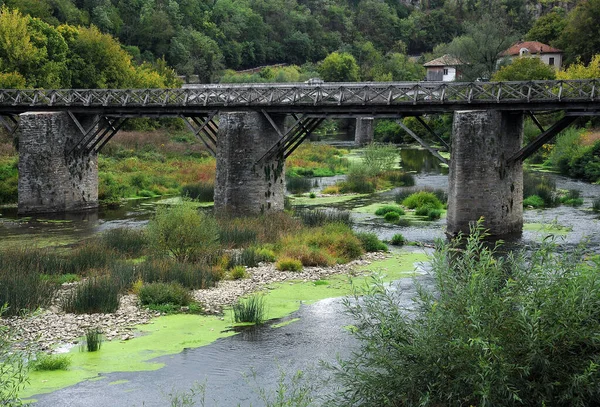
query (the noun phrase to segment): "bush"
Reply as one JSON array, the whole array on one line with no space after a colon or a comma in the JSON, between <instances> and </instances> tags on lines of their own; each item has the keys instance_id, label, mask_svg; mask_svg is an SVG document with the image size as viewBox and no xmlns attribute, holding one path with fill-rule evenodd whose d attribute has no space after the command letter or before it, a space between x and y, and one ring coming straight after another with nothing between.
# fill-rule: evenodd
<instances>
[{"instance_id":1,"label":"bush","mask_svg":"<svg viewBox=\"0 0 600 407\"><path fill-rule=\"evenodd\" d=\"M393 211L394 212L389 212L385 214L384 219L388 222L394 223L395 222L399 220L400 216L397 212Z\"/></svg>"},{"instance_id":2,"label":"bush","mask_svg":"<svg viewBox=\"0 0 600 407\"><path fill-rule=\"evenodd\" d=\"M403 235L401 234L394 234L390 242L390 244L398 246L400 246L404 245L406 241Z\"/></svg>"},{"instance_id":3,"label":"bush","mask_svg":"<svg viewBox=\"0 0 600 407\"><path fill-rule=\"evenodd\" d=\"M238 300L233 306L234 321L237 323L248 323L261 324L265 321L266 315L264 295L253 295L245 299Z\"/></svg>"},{"instance_id":4,"label":"bush","mask_svg":"<svg viewBox=\"0 0 600 407\"><path fill-rule=\"evenodd\" d=\"M290 193L294 194L298 194L308 192L312 189L313 184L313 180L309 178L301 177L287 177L286 180L286 188Z\"/></svg>"},{"instance_id":5,"label":"bush","mask_svg":"<svg viewBox=\"0 0 600 407\"><path fill-rule=\"evenodd\" d=\"M536 195L531 195L523 200L523 205L524 207L543 208L545 204L543 199L540 197Z\"/></svg>"},{"instance_id":6,"label":"bush","mask_svg":"<svg viewBox=\"0 0 600 407\"><path fill-rule=\"evenodd\" d=\"M568 191L566 195L565 195L560 198L560 202L565 205L574 206L580 206L583 204L583 200L580 196L581 194L579 190L578 190L573 189Z\"/></svg>"},{"instance_id":7,"label":"bush","mask_svg":"<svg viewBox=\"0 0 600 407\"><path fill-rule=\"evenodd\" d=\"M62 305L65 312L80 314L105 313L114 313L119 307L120 294L121 286L109 276L102 276L89 278L77 285L75 289L66 297Z\"/></svg>"},{"instance_id":8,"label":"bush","mask_svg":"<svg viewBox=\"0 0 600 407\"><path fill-rule=\"evenodd\" d=\"M367 194L375 192L376 188L376 181L372 180L372 175L368 167L363 164L355 164L350 167L345 181L339 183L340 192L345 193L354 193Z\"/></svg>"},{"instance_id":9,"label":"bush","mask_svg":"<svg viewBox=\"0 0 600 407\"><path fill-rule=\"evenodd\" d=\"M191 303L192 299L190 292L180 284L175 282L169 283L156 283L144 284L140 290L138 295L141 304L147 306L164 305L187 306Z\"/></svg>"},{"instance_id":10,"label":"bush","mask_svg":"<svg viewBox=\"0 0 600 407\"><path fill-rule=\"evenodd\" d=\"M366 233L357 233L356 235L360 241L363 248L366 252L388 251L388 247L378 238L376 234L372 233Z\"/></svg>"},{"instance_id":11,"label":"bush","mask_svg":"<svg viewBox=\"0 0 600 407\"><path fill-rule=\"evenodd\" d=\"M399 206L395 205L386 205L380 208L379 208L375 211L375 215L380 216L384 216L388 213L392 212L396 212L399 215L404 215L405 213L403 209Z\"/></svg>"},{"instance_id":12,"label":"bush","mask_svg":"<svg viewBox=\"0 0 600 407\"><path fill-rule=\"evenodd\" d=\"M192 262L208 258L219 248L219 229L214 218L199 212L193 203L188 200L184 200L174 205L158 207L155 215L148 224L147 231L151 245L159 252L171 254L177 261L184 262L188 261Z\"/></svg>"},{"instance_id":13,"label":"bush","mask_svg":"<svg viewBox=\"0 0 600 407\"><path fill-rule=\"evenodd\" d=\"M219 274L211 269L211 267L205 263L179 263L169 259L156 259L137 265L136 268L139 276L144 282L149 283L161 282L162 283L177 283L189 289L201 289L213 287L220 278Z\"/></svg>"},{"instance_id":14,"label":"bush","mask_svg":"<svg viewBox=\"0 0 600 407\"><path fill-rule=\"evenodd\" d=\"M441 218L442 210L438 209L429 209L426 216L427 216L428 220L433 221Z\"/></svg>"},{"instance_id":15,"label":"bush","mask_svg":"<svg viewBox=\"0 0 600 407\"><path fill-rule=\"evenodd\" d=\"M288 257L281 257L276 263L276 269L282 271L294 271L294 272L302 270L303 266L302 262L299 260Z\"/></svg>"},{"instance_id":16,"label":"bush","mask_svg":"<svg viewBox=\"0 0 600 407\"><path fill-rule=\"evenodd\" d=\"M414 303L399 302L398 291L388 291L379 283L360 300L346 302L347 311L355 318L353 333L360 341L360 349L333 369L343 389L330 398L330 405L381 406L386 405L457 406L461 405L518 406L525 405L578 406L597 405L600 401L600 370L596 368L600 355L600 342L593 340L600 330L600 264L586 263L582 252L570 253L546 243L529 255L515 253L501 258L484 243L482 233L476 230L465 242L440 243L433 259L434 288L419 287Z\"/></svg>"},{"instance_id":17,"label":"bush","mask_svg":"<svg viewBox=\"0 0 600 407\"><path fill-rule=\"evenodd\" d=\"M395 203L403 204L403 201L410 196L416 193L422 192L426 192L434 195L442 204L446 203L448 199L447 194L444 190L440 189L436 189L430 188L424 187L426 188L404 188L397 192L395 199Z\"/></svg>"},{"instance_id":18,"label":"bush","mask_svg":"<svg viewBox=\"0 0 600 407\"><path fill-rule=\"evenodd\" d=\"M117 228L106 231L102 235L102 245L117 252L132 256L140 256L144 251L148 243L147 237L142 229L124 228Z\"/></svg>"},{"instance_id":19,"label":"bush","mask_svg":"<svg viewBox=\"0 0 600 407\"><path fill-rule=\"evenodd\" d=\"M247 277L246 267L242 266L236 266L230 270L229 273L231 279L236 280L243 279Z\"/></svg>"},{"instance_id":20,"label":"bush","mask_svg":"<svg viewBox=\"0 0 600 407\"><path fill-rule=\"evenodd\" d=\"M425 191L420 191L412 194L405 198L402 202L403 205L410 209L413 209L426 206L432 209L443 209L443 204L434 193Z\"/></svg>"},{"instance_id":21,"label":"bush","mask_svg":"<svg viewBox=\"0 0 600 407\"><path fill-rule=\"evenodd\" d=\"M60 354L38 354L36 359L33 363L32 370L39 371L69 370L68 369L72 363L70 355Z\"/></svg>"},{"instance_id":22,"label":"bush","mask_svg":"<svg viewBox=\"0 0 600 407\"><path fill-rule=\"evenodd\" d=\"M183 185L181 189L181 195L190 199L195 200L201 202L214 202L214 181L205 181L196 183Z\"/></svg>"},{"instance_id":23,"label":"bush","mask_svg":"<svg viewBox=\"0 0 600 407\"><path fill-rule=\"evenodd\" d=\"M320 226L331 223L340 223L352 226L352 221L350 211L328 210L317 209L315 210L300 210L295 213L300 219L304 225L311 227Z\"/></svg>"}]
</instances>

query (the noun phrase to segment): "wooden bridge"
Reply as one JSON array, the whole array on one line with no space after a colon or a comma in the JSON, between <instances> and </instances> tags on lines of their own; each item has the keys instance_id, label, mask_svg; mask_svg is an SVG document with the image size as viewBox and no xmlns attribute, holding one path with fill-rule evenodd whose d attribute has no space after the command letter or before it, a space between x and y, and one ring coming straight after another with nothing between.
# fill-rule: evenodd
<instances>
[{"instance_id":1,"label":"wooden bridge","mask_svg":"<svg viewBox=\"0 0 600 407\"><path fill-rule=\"evenodd\" d=\"M562 81L439 83L367 83L196 85L182 89L66 90L0 90L0 122L11 132L19 131L19 212L27 213L84 209L97 206L97 154L130 117L181 117L193 132L217 158L217 175L215 191L215 209L242 213L283 209L283 165L285 159L327 118L357 117L357 134L365 129L372 136L372 119L416 116L420 121L420 115L454 112L454 120L450 174L448 229L450 233L468 230L469 223L483 216L492 233L500 235L520 231L522 227L522 161L580 116L600 114L600 79ZM523 148L522 144L523 114L529 114L541 130L540 136ZM564 116L548 129L544 129L534 115L541 111L562 111Z\"/></svg>"}]
</instances>

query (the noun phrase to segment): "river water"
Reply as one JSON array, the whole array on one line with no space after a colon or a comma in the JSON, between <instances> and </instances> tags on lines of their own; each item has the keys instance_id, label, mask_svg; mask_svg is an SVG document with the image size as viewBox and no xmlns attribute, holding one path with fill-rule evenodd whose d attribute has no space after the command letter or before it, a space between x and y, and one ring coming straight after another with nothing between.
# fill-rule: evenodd
<instances>
[{"instance_id":1,"label":"river water","mask_svg":"<svg viewBox=\"0 0 600 407\"><path fill-rule=\"evenodd\" d=\"M344 314L340 299L328 299L303 307L291 317L300 319L296 322L275 330L268 326L252 329L232 337L221 339L210 345L195 349L188 349L179 354L160 358L167 366L157 371L107 374L103 380L85 382L49 394L36 396L38 406L162 406L170 404L169 392L190 390L196 382L204 385L203 397L207 406L265 406L256 389L273 392L277 389L281 373L292 375L299 370L304 371L311 382L319 384L317 394L327 393L334 384L324 384L328 372L319 367L319 361L335 362L336 356L346 357L356 345L351 337L343 327L352 323ZM18 218L14 209L0 209L0 235L4 244L22 242L24 236L41 241L75 241L110 228L129 226L136 227L144 224L153 212L154 201L134 201L116 210L101 210L93 213L64 215L50 219L46 217ZM557 223L572 230L558 238L559 242L571 247L585 241L590 250L600 252L599 216L591 211L592 200L600 196L600 185L592 185L553 175L559 189L579 189L585 204L577 208L563 206L544 210L526 210L524 216L525 223L538 224ZM401 226L390 225L368 214L354 213L355 227L360 230L374 232L383 240L401 232L407 240L431 244L438 238L444 238L444 219L419 225ZM425 150L402 150L402 163L416 173L416 186L448 190L447 169L439 165ZM389 191L365 199L338 204L333 206L346 209L379 201L392 201L396 191ZM525 247L539 244L541 232L525 230L522 236L508 243L513 247ZM400 282L401 301L408 304L414 293L413 281L408 279ZM319 178L319 188L336 180ZM428 277L423 274L418 280L425 282ZM200 405L201 396L196 396L195 401Z\"/></svg>"}]
</instances>

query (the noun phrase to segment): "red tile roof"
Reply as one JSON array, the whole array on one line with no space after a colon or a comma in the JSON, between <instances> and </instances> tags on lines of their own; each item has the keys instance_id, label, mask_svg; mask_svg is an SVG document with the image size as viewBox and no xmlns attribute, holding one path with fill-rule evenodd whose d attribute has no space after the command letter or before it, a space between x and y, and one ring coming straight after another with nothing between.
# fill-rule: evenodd
<instances>
[{"instance_id":1,"label":"red tile roof","mask_svg":"<svg viewBox=\"0 0 600 407\"><path fill-rule=\"evenodd\" d=\"M521 49L526 48L530 54L562 53L562 51L558 49L542 43L535 41L527 41L523 42L518 42L513 45L499 55L504 56L516 56L520 55Z\"/></svg>"}]
</instances>

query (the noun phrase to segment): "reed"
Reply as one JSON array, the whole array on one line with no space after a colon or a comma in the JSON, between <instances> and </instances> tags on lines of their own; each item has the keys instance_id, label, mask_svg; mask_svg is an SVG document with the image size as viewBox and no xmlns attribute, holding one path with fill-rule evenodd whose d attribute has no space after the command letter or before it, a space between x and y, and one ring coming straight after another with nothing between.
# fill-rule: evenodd
<instances>
[{"instance_id":1,"label":"reed","mask_svg":"<svg viewBox=\"0 0 600 407\"><path fill-rule=\"evenodd\" d=\"M258 325L264 323L266 316L265 300L263 295L257 294L259 295L253 295L247 298L238 300L233 306L234 321L237 323L253 323Z\"/></svg>"},{"instance_id":2,"label":"reed","mask_svg":"<svg viewBox=\"0 0 600 407\"><path fill-rule=\"evenodd\" d=\"M103 341L102 332L97 328L87 329L85 336L85 342L82 347L82 350L86 350L89 352L95 352L100 350Z\"/></svg>"},{"instance_id":3,"label":"reed","mask_svg":"<svg viewBox=\"0 0 600 407\"><path fill-rule=\"evenodd\" d=\"M109 276L98 276L89 278L81 283L64 299L63 308L65 312L80 314L105 313L113 313L118 309L119 305L121 288L118 281L116 281Z\"/></svg>"}]
</instances>

